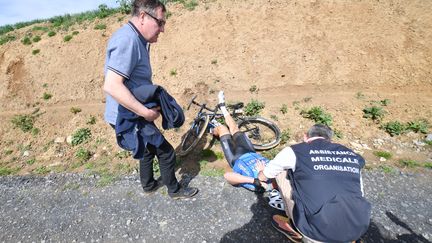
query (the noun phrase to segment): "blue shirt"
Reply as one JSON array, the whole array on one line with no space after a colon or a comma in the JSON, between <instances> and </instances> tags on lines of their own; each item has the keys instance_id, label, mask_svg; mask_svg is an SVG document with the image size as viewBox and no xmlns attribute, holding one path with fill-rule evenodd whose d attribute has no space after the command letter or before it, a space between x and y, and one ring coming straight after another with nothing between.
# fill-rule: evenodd
<instances>
[{"instance_id":1,"label":"blue shirt","mask_svg":"<svg viewBox=\"0 0 432 243\"><path fill-rule=\"evenodd\" d=\"M233 167L233 171L239 174L250 177L257 178L258 176L258 172L256 169L256 165L257 161L262 161L266 164L270 161L266 158L257 153L251 152L244 154L236 160ZM256 189L255 185L248 183L239 184L239 187L240 186L250 190L255 191Z\"/></svg>"},{"instance_id":2,"label":"blue shirt","mask_svg":"<svg viewBox=\"0 0 432 243\"><path fill-rule=\"evenodd\" d=\"M105 76L108 70L110 70L125 78L125 85L130 89L146 84L152 84L152 73L149 56L149 44L138 31L134 25L130 22L124 25L112 35L108 43L106 54L106 58L104 70ZM114 125L116 122L118 111L118 103L114 98L107 94L106 95L106 101L104 119L109 123Z\"/></svg>"}]
</instances>

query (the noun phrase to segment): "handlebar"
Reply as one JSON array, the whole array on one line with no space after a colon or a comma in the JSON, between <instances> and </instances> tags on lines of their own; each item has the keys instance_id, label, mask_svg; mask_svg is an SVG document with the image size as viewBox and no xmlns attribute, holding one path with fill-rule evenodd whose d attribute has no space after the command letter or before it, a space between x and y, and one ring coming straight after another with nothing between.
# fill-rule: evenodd
<instances>
[{"instance_id":1,"label":"handlebar","mask_svg":"<svg viewBox=\"0 0 432 243\"><path fill-rule=\"evenodd\" d=\"M187 110L189 110L191 105L193 104L197 104L195 101L195 100L197 97L197 95L194 95L189 103L187 107Z\"/></svg>"},{"instance_id":2,"label":"handlebar","mask_svg":"<svg viewBox=\"0 0 432 243\"><path fill-rule=\"evenodd\" d=\"M207 107L205 103L201 104L195 101L195 100L197 97L197 95L194 95L190 101L186 109L189 110L192 104L196 105L202 108L200 109L203 110L207 110L211 112L216 112L218 108L217 105L215 109L211 109Z\"/></svg>"}]
</instances>

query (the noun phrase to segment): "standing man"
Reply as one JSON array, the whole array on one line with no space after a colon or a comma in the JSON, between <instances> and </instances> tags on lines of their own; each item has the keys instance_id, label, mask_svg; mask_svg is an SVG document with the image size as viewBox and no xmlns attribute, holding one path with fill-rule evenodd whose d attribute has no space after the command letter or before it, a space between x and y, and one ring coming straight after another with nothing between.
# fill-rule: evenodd
<instances>
[{"instance_id":1,"label":"standing man","mask_svg":"<svg viewBox=\"0 0 432 243\"><path fill-rule=\"evenodd\" d=\"M333 132L328 126L320 124L313 125L304 137L304 142L284 149L258 174L258 178L262 181L272 178L276 179L285 202L287 214L303 237L303 242L348 242L357 240L367 231L370 221L371 206L363 196L362 180L360 171L365 166L365 160L359 155L342 145L330 142ZM295 242L302 238L291 228L289 221L279 216L275 215L272 222L274 227Z\"/></svg>"},{"instance_id":2,"label":"standing man","mask_svg":"<svg viewBox=\"0 0 432 243\"><path fill-rule=\"evenodd\" d=\"M152 122L160 116L160 107L147 108L132 95L131 90L142 85L152 84L152 73L149 54L150 44L156 42L160 33L164 31L166 21L165 16L166 9L163 3L158 0L134 0L132 8L132 16L129 22L116 31L109 41L106 52L105 75L105 81L103 89L106 93L105 119L114 129L116 122L119 104L137 115L148 122ZM140 141L147 146L144 153L144 158L139 161L140 179L144 192L150 193L156 190L159 186L153 175L153 160L155 156L159 159L162 182L167 186L169 196L174 199L187 198L194 196L198 192L198 188L186 187L182 187L178 182L175 176L175 152L172 146L163 136L158 129L152 136L151 141Z\"/></svg>"}]
</instances>

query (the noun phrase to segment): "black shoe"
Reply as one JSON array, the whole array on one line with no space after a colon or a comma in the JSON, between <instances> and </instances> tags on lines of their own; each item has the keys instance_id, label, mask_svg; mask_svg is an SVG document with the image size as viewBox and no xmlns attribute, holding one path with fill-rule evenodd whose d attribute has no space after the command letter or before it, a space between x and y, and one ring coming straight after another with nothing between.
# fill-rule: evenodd
<instances>
[{"instance_id":1,"label":"black shoe","mask_svg":"<svg viewBox=\"0 0 432 243\"><path fill-rule=\"evenodd\" d=\"M145 189L143 188L145 194L149 195L153 193L161 186L159 182L160 181L155 180L153 184L150 188L145 188Z\"/></svg>"},{"instance_id":2,"label":"black shoe","mask_svg":"<svg viewBox=\"0 0 432 243\"><path fill-rule=\"evenodd\" d=\"M173 199L184 199L193 197L198 192L198 188L192 187L180 187L177 191L173 193L169 193L169 196Z\"/></svg>"}]
</instances>

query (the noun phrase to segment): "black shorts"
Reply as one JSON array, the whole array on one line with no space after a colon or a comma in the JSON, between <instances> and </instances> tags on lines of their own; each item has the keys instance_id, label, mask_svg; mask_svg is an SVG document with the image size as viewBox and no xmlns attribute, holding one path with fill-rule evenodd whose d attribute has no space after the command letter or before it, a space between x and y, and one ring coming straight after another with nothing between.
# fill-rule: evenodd
<instances>
[{"instance_id":1,"label":"black shorts","mask_svg":"<svg viewBox=\"0 0 432 243\"><path fill-rule=\"evenodd\" d=\"M242 132L237 132L233 135L227 134L220 137L220 140L221 144L225 157L232 168L234 165L235 161L243 155L243 154L251 152L255 152L255 150L251 142L247 136Z\"/></svg>"}]
</instances>

